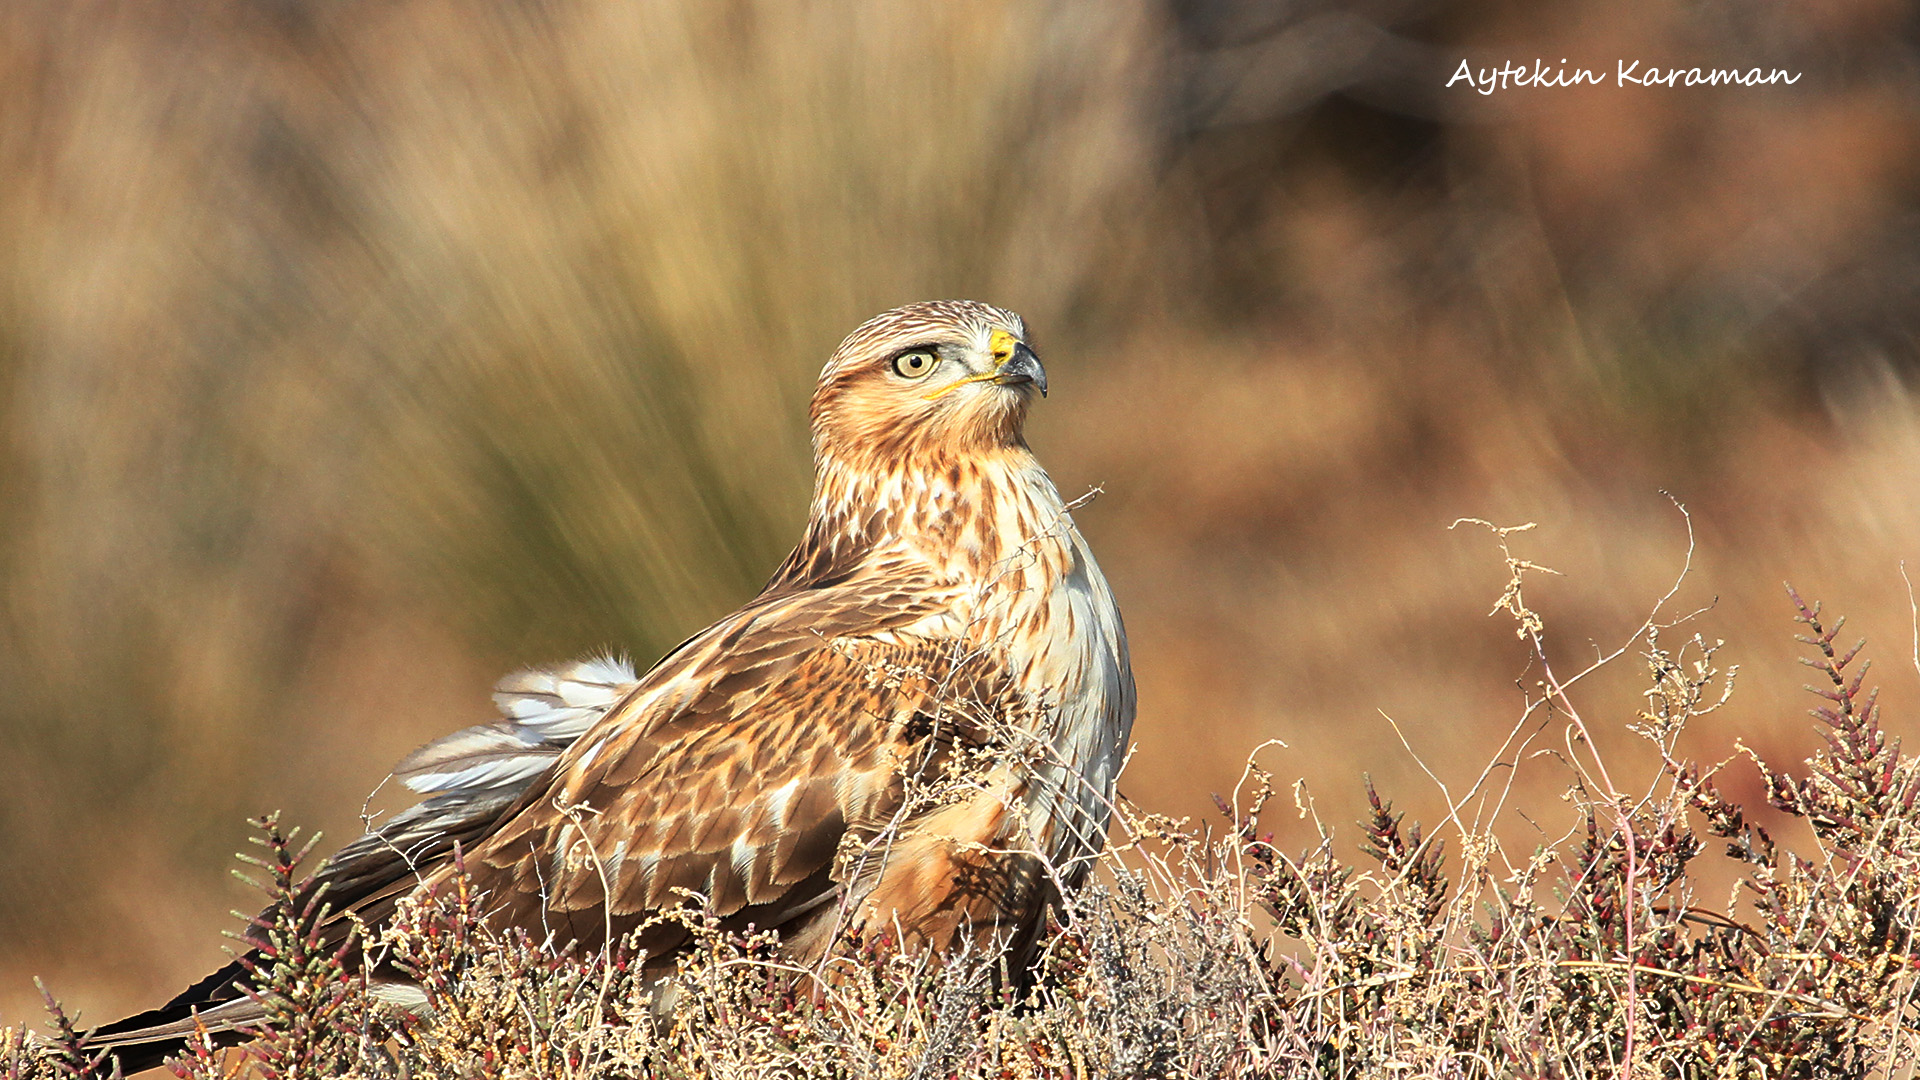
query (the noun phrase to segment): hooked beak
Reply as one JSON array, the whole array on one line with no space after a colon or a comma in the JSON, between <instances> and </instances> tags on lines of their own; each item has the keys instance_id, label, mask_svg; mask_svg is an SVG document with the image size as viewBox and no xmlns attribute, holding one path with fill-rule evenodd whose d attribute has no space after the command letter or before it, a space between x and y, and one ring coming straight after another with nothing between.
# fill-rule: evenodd
<instances>
[{"instance_id":1,"label":"hooked beak","mask_svg":"<svg viewBox=\"0 0 1920 1080\"><path fill-rule=\"evenodd\" d=\"M996 385L1013 385L1031 382L1045 398L1048 386L1045 371L1038 358L1025 343L1015 345L1011 355L996 368L992 380Z\"/></svg>"}]
</instances>

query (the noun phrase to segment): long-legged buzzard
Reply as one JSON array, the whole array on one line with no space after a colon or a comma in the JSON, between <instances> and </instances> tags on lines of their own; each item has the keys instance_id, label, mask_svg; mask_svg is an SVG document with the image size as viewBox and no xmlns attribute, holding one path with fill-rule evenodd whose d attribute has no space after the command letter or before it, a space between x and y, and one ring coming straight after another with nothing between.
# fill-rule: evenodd
<instances>
[{"instance_id":1,"label":"long-legged buzzard","mask_svg":"<svg viewBox=\"0 0 1920 1080\"><path fill-rule=\"evenodd\" d=\"M402 899L439 886L455 873L455 846L494 927L517 926L588 951L630 934L662 970L688 940L684 922L651 918L670 906L698 902L725 925L775 929L797 963L816 959L842 934L885 929L907 947L947 949L965 940L1013 950L1012 967L1026 964L1048 903L1083 878L1103 842L1115 776L1136 708L1123 625L1109 588L1056 489L1022 438L1027 410L1048 385L1018 315L977 302L917 303L876 317L846 338L822 371L811 409L816 481L806 533L760 594L637 676L625 664L602 660L513 674L498 686L503 719L442 738L403 760L394 774L430 798L340 851L303 888L326 890L328 940L347 942L355 925L378 930ZM155 1010L99 1028L90 1044L114 1048L130 1071L178 1051L196 1022L218 1033L259 1021L262 1010L237 962ZM394 999L410 989L398 971L368 973Z\"/></svg>"}]
</instances>

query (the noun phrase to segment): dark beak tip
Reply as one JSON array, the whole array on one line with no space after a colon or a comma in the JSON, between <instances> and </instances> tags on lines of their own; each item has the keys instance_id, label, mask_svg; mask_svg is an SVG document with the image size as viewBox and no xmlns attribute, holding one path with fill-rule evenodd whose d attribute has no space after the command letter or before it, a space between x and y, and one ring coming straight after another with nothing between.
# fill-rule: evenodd
<instances>
[{"instance_id":1,"label":"dark beak tip","mask_svg":"<svg viewBox=\"0 0 1920 1080\"><path fill-rule=\"evenodd\" d=\"M1010 382L1022 381L1032 383L1044 398L1048 391L1048 382L1045 370L1038 358L1025 344L1020 344L1001 370L1003 378Z\"/></svg>"}]
</instances>

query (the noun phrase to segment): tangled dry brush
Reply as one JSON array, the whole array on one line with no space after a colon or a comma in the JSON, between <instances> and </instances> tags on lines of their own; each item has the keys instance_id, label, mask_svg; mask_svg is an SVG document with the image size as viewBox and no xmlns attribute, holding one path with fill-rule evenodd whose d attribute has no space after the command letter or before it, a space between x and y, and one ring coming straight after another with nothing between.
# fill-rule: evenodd
<instances>
[{"instance_id":1,"label":"tangled dry brush","mask_svg":"<svg viewBox=\"0 0 1920 1080\"><path fill-rule=\"evenodd\" d=\"M1463 794L1449 793L1447 827L1423 833L1371 790L1360 860L1347 859L1353 838L1323 826L1309 851L1281 851L1262 832L1263 814L1313 811L1302 784L1288 798L1256 763L1211 826L1117 807L1117 838L1093 884L1068 898L1030 988L980 954L934 962L893 951L885 940L850 941L832 963L809 972L786 965L768 937L725 933L688 907L699 944L667 986L648 985L631 954L585 955L483 926L478 899L459 884L415 904L365 944L420 980L433 1008L428 1018L383 1013L340 953L316 949L307 931L318 912L290 905L302 847L271 818L259 822L269 909L253 933L269 942L255 975L274 1015L245 1053L204 1044L172 1067L183 1078L353 1076L939 1077L1911 1077L1920 1047L1914 933L1920 890L1920 767L1886 734L1859 646L1843 643L1840 624L1792 594L1826 740L1798 772L1778 771L1751 754L1712 766L1686 759L1681 745L1688 720L1727 704L1733 672L1719 669L1715 643L1696 633L1668 647L1687 619L1650 618L1625 648L1564 679L1555 673L1523 584L1537 566L1507 554L1513 580L1499 602L1534 649L1530 698L1504 754ZM1657 749L1657 774L1629 784L1594 753L1572 691L1594 670L1635 653L1647 662L1646 707L1629 723ZM1568 771L1572 829L1523 853L1497 839L1489 822L1507 810L1544 823L1566 809L1505 806L1513 769L1538 759ZM44 1046L13 1029L0 1053L5 1079L110 1075L49 995L53 1034ZM1805 851L1789 850L1720 790L1715 778L1732 768L1759 770L1770 806L1808 825ZM1720 902L1700 895L1718 860L1738 870L1734 894Z\"/></svg>"}]
</instances>

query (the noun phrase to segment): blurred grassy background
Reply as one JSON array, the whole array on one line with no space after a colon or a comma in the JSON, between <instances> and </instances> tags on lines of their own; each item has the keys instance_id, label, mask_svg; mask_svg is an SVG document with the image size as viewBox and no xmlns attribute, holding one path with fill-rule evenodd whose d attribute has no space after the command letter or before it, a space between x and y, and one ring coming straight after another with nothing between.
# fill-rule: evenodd
<instances>
[{"instance_id":1,"label":"blurred grassy background","mask_svg":"<svg viewBox=\"0 0 1920 1080\"><path fill-rule=\"evenodd\" d=\"M932 296L978 296L1026 314L1059 393L1037 410L1030 437L1065 492L1106 489L1080 516L1126 608L1141 689L1140 751L1122 788L1151 808L1199 814L1262 738L1291 743L1269 763L1308 781L1328 822L1357 817L1360 769L1429 823L1444 803L1380 714L1386 711L1448 784L1469 784L1520 714L1526 654L1490 607L1506 575L1487 534L1445 529L1459 515L1542 523L1519 550L1568 574L1536 585L1564 666L1625 638L1680 567L1686 533L1663 488L1690 506L1701 543L1682 602L1746 669L1733 705L1696 733L1697 754L1725 757L1735 738L1791 761L1811 746L1780 580L1790 579L1876 637L1897 731L1920 700L1901 559L1920 561L1920 130L1920 27L1896 0L1521 3L1474 0L1272 4L1233 0L909 4L216 0L184 5L17 0L0 8L0 989L0 1016L31 1014L38 972L91 1022L155 1002L218 962L227 909L253 902L225 873L250 814L276 808L343 843L386 766L423 740L487 716L490 682L510 667L614 647L643 662L750 595L797 535L808 488L805 404L816 369L845 331L884 307ZM1791 88L1443 90L1459 59L1782 67L1805 73ZM1587 698L1617 760L1645 761L1623 730L1643 681L1631 661L1605 674ZM1528 760L1515 797L1544 822L1565 772Z\"/></svg>"}]
</instances>

